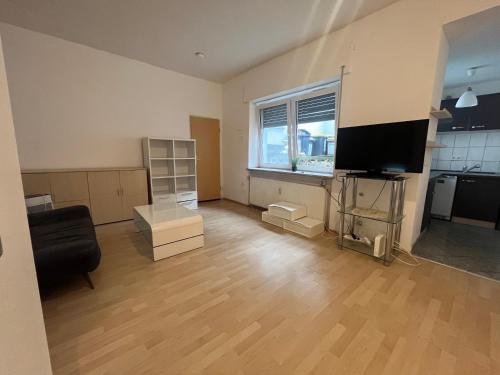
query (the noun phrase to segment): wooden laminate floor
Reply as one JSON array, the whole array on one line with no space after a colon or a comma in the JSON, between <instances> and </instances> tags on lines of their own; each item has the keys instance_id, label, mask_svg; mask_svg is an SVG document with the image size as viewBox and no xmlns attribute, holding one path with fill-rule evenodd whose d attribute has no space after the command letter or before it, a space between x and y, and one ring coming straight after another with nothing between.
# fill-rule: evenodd
<instances>
[{"instance_id":1,"label":"wooden laminate floor","mask_svg":"<svg viewBox=\"0 0 500 375\"><path fill-rule=\"evenodd\" d=\"M259 222L259 211L226 201L202 204L200 211L205 218L206 244L204 248L154 263L148 257L144 241L129 222L97 227L97 231L103 254L101 266L92 275L96 290L88 289L83 279L78 278L44 297L43 306L54 374L309 374L500 374L500 284L489 280L431 263L415 268L396 263L388 268L358 253L338 250L331 234L309 241Z\"/></svg>"}]
</instances>

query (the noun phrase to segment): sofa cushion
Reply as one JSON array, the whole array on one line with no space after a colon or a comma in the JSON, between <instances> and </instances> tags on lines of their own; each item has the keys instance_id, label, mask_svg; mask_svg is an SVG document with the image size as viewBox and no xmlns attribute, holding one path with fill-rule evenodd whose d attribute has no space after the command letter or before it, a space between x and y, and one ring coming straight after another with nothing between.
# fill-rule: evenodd
<instances>
[{"instance_id":1,"label":"sofa cushion","mask_svg":"<svg viewBox=\"0 0 500 375\"><path fill-rule=\"evenodd\" d=\"M59 275L66 274L90 272L96 269L100 261L100 249L98 245L93 224L88 208L84 206L76 206L42 212L28 215L28 218L36 268L39 279L53 278Z\"/></svg>"}]
</instances>

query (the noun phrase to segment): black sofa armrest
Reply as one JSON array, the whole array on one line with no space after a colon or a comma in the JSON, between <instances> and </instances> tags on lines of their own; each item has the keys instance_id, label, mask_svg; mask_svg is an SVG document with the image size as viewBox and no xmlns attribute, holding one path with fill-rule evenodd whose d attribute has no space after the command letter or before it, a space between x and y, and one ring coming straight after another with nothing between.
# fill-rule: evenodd
<instances>
[{"instance_id":1,"label":"black sofa armrest","mask_svg":"<svg viewBox=\"0 0 500 375\"><path fill-rule=\"evenodd\" d=\"M88 207L83 205L75 206L66 207L58 209L51 210L28 214L28 221L30 228L31 226L44 225L73 219L84 218L91 218L90 213Z\"/></svg>"}]
</instances>

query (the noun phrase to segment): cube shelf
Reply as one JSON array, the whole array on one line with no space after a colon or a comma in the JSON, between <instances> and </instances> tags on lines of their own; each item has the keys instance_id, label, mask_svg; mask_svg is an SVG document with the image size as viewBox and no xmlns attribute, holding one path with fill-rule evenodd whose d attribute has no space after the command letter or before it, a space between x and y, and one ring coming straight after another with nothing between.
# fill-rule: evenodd
<instances>
[{"instance_id":1,"label":"cube shelf","mask_svg":"<svg viewBox=\"0 0 500 375\"><path fill-rule=\"evenodd\" d=\"M153 138L149 137L143 139L143 157L144 165L148 170L151 201L154 204L161 197L162 200L170 199L174 202L181 203L187 207L193 208L197 208L197 188L196 165L196 141L191 139L173 139ZM185 200L186 194L180 194L178 193L192 192L188 196L194 199Z\"/></svg>"},{"instance_id":2,"label":"cube shelf","mask_svg":"<svg viewBox=\"0 0 500 375\"><path fill-rule=\"evenodd\" d=\"M193 140L174 140L174 156L176 159L183 158L195 158L195 141Z\"/></svg>"}]
</instances>

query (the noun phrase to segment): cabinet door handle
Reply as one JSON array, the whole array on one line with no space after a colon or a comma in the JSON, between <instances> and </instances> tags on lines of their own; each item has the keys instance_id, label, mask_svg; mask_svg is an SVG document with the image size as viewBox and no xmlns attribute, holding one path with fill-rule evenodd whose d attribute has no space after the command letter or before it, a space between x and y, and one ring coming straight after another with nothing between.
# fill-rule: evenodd
<instances>
[{"instance_id":1,"label":"cabinet door handle","mask_svg":"<svg viewBox=\"0 0 500 375\"><path fill-rule=\"evenodd\" d=\"M119 197L120 193L120 189L117 189L117 194Z\"/></svg>"},{"instance_id":2,"label":"cabinet door handle","mask_svg":"<svg viewBox=\"0 0 500 375\"><path fill-rule=\"evenodd\" d=\"M463 179L462 182L470 183L474 183L477 181L470 179Z\"/></svg>"}]
</instances>

